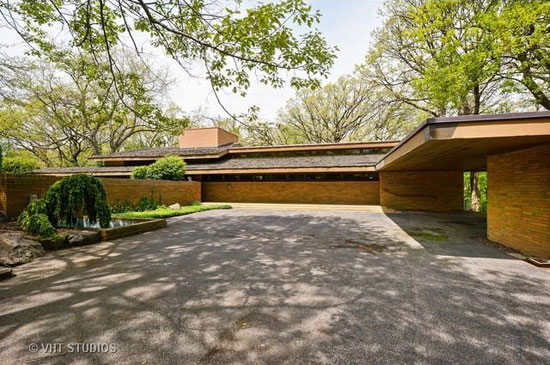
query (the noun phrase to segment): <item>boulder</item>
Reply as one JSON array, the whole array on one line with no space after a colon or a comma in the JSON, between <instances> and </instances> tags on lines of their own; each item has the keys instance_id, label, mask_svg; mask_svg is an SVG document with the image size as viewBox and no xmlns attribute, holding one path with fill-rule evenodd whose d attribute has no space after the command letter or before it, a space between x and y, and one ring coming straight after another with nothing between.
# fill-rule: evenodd
<instances>
[{"instance_id":1,"label":"boulder","mask_svg":"<svg viewBox=\"0 0 550 365\"><path fill-rule=\"evenodd\" d=\"M174 210L179 210L181 207L182 206L178 203L174 203L176 204L169 205L168 208Z\"/></svg>"},{"instance_id":2,"label":"boulder","mask_svg":"<svg viewBox=\"0 0 550 365\"><path fill-rule=\"evenodd\" d=\"M69 246L80 246L97 243L101 241L101 237L99 232L91 231L79 231L77 232L68 232L66 236L66 241Z\"/></svg>"},{"instance_id":3,"label":"boulder","mask_svg":"<svg viewBox=\"0 0 550 365\"><path fill-rule=\"evenodd\" d=\"M40 239L40 242L44 248L44 249L49 250L56 250L61 249L65 247L67 247L67 241L65 236L56 235L56 236L49 238Z\"/></svg>"},{"instance_id":4,"label":"boulder","mask_svg":"<svg viewBox=\"0 0 550 365\"><path fill-rule=\"evenodd\" d=\"M0 232L0 264L11 266L21 265L30 262L35 258L43 256L45 253L43 246L39 242L24 236L23 232Z\"/></svg>"}]
</instances>

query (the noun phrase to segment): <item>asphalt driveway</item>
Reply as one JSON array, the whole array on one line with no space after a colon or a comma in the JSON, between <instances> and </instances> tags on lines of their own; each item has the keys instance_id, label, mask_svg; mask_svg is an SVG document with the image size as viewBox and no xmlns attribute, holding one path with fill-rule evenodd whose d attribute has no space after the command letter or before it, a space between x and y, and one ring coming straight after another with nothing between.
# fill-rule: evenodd
<instances>
[{"instance_id":1,"label":"asphalt driveway","mask_svg":"<svg viewBox=\"0 0 550 365\"><path fill-rule=\"evenodd\" d=\"M232 363L323 363L360 364L431 363L527 364L548 363L550 356L550 272L515 259L484 240L483 218L465 215L412 213L271 211L258 209L212 211L172 219L166 229L87 247L59 251L16 269L18 276L0 283L0 361L4 363L153 364ZM46 345L51 343L63 344L55 349ZM90 343L98 344L94 351Z\"/></svg>"}]
</instances>

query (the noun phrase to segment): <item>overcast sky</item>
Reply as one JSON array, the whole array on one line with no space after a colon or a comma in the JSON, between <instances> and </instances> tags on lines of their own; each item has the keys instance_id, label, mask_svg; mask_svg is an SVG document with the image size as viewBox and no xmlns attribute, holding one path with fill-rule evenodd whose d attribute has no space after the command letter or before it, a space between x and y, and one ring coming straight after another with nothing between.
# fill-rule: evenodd
<instances>
[{"instance_id":1,"label":"overcast sky","mask_svg":"<svg viewBox=\"0 0 550 365\"><path fill-rule=\"evenodd\" d=\"M319 30L324 34L329 44L339 48L338 56L328 81L336 80L341 75L351 73L354 69L355 65L362 62L364 58L371 39L371 32L382 23L377 11L382 5L384 0L309 0L314 9L320 10L322 14L321 22L318 26ZM167 57L159 56L155 63L170 68L170 73L175 77L176 83L169 93L173 101L189 113L200 108L212 115L222 115L223 111L218 105L208 82L200 78L191 78ZM282 89L274 89L254 82L248 93L247 97L243 98L230 93L220 94L225 106L232 112L236 114L244 112L252 105L260 106L260 118L267 120L274 120L278 109L290 98L294 95L294 90L289 87ZM0 43L12 45L16 44L10 51L19 53L21 49L20 42L16 35L5 29L0 32Z\"/></svg>"}]
</instances>

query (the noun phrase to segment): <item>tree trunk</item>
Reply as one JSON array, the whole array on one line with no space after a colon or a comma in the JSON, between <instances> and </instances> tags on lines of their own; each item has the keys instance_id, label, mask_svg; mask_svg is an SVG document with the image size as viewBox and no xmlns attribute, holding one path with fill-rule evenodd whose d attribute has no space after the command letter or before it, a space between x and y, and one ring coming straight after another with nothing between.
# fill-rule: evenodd
<instances>
[{"instance_id":1,"label":"tree trunk","mask_svg":"<svg viewBox=\"0 0 550 365\"><path fill-rule=\"evenodd\" d=\"M477 212L481 211L481 202L479 185L478 172L472 172L474 171L470 172L470 177L471 199L471 210Z\"/></svg>"}]
</instances>

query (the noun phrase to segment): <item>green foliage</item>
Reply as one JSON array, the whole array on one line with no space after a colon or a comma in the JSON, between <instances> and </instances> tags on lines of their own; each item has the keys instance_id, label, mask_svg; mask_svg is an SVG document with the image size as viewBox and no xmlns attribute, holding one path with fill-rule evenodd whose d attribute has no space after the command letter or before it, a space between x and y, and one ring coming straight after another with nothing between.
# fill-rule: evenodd
<instances>
[{"instance_id":1,"label":"green foliage","mask_svg":"<svg viewBox=\"0 0 550 365\"><path fill-rule=\"evenodd\" d=\"M135 167L132 171L131 178L134 179L146 179L148 175L148 166L137 166L139 167Z\"/></svg>"},{"instance_id":2,"label":"green foliage","mask_svg":"<svg viewBox=\"0 0 550 365\"><path fill-rule=\"evenodd\" d=\"M186 165L182 158L178 156L167 156L158 160L154 163L148 166L148 173L147 177L151 179L158 180L183 180L185 172Z\"/></svg>"},{"instance_id":3,"label":"green foliage","mask_svg":"<svg viewBox=\"0 0 550 365\"><path fill-rule=\"evenodd\" d=\"M13 157L4 157L2 163L2 171L8 173L21 174L28 173L39 168L40 168L40 163L36 159L24 156L17 156Z\"/></svg>"},{"instance_id":4,"label":"green foliage","mask_svg":"<svg viewBox=\"0 0 550 365\"><path fill-rule=\"evenodd\" d=\"M54 228L51 224L49 220L47 215L43 214L34 214L29 216L25 219L22 222L23 229L28 233L32 235L44 238L48 238L54 236L55 232Z\"/></svg>"},{"instance_id":5,"label":"green foliage","mask_svg":"<svg viewBox=\"0 0 550 365\"><path fill-rule=\"evenodd\" d=\"M387 20L374 34L375 42L369 51L364 69L369 78L390 92L396 102L407 104L435 116L447 116L455 114L477 114L490 112L506 98L513 100L508 94L514 93L517 99L526 99L522 94L531 93L534 98L529 105L539 104L550 110L550 74L547 69L550 62L550 48L542 45L550 44L550 2L537 0L522 1L420 0L390 0L385 3L384 10Z\"/></svg>"},{"instance_id":6,"label":"green foliage","mask_svg":"<svg viewBox=\"0 0 550 365\"><path fill-rule=\"evenodd\" d=\"M134 210L140 211L153 210L160 206L159 202L152 197L151 198L145 197L141 197L137 204L136 209Z\"/></svg>"},{"instance_id":7,"label":"green foliage","mask_svg":"<svg viewBox=\"0 0 550 365\"><path fill-rule=\"evenodd\" d=\"M184 177L186 164L182 158L178 156L166 156L147 166L140 166L133 169L132 174L132 179L142 179L165 180L183 180Z\"/></svg>"},{"instance_id":8,"label":"green foliage","mask_svg":"<svg viewBox=\"0 0 550 365\"><path fill-rule=\"evenodd\" d=\"M426 239L424 240L435 241L448 241L449 237L446 235L428 230L420 229L415 229L411 230L407 230L406 233L415 238Z\"/></svg>"},{"instance_id":9,"label":"green foliage","mask_svg":"<svg viewBox=\"0 0 550 365\"><path fill-rule=\"evenodd\" d=\"M47 191L44 199L48 216L53 225L63 224L69 226L75 226L78 214L85 210L92 224L98 220L102 228L108 228L111 216L110 209L106 200L106 194L103 185L100 180L92 176L86 175L74 175L65 177L51 186Z\"/></svg>"},{"instance_id":10,"label":"green foliage","mask_svg":"<svg viewBox=\"0 0 550 365\"><path fill-rule=\"evenodd\" d=\"M383 113L379 107L384 100L384 95L373 87L372 83L355 76L342 76L337 81L329 83L318 89L302 89L297 91L296 97L288 101L285 107L280 110L278 116L280 123L275 128L273 141L265 140L265 144L322 143L334 143L354 141L377 140L394 140L405 135L414 125L414 119L407 115L400 116L388 106Z\"/></svg>"},{"instance_id":11,"label":"green foliage","mask_svg":"<svg viewBox=\"0 0 550 365\"><path fill-rule=\"evenodd\" d=\"M122 202L118 201L116 201L110 205L112 215L113 214L122 213L134 210L134 204L129 200L127 199Z\"/></svg>"},{"instance_id":12,"label":"green foliage","mask_svg":"<svg viewBox=\"0 0 550 365\"><path fill-rule=\"evenodd\" d=\"M24 215L45 214L47 214L47 210L46 205L44 199L36 199L32 201L31 201L19 217L18 222L21 223L19 220L23 218L20 218Z\"/></svg>"},{"instance_id":13,"label":"green foliage","mask_svg":"<svg viewBox=\"0 0 550 365\"><path fill-rule=\"evenodd\" d=\"M511 92L523 89L527 90L532 96L535 102L550 111L550 74L549 70L550 60L550 31L550 1L530 0L528 1L510 1L504 2L505 6L494 6L493 11L484 15L482 19L482 25L490 35L491 49L495 59L500 59L502 68L501 74L507 80L504 86Z\"/></svg>"},{"instance_id":14,"label":"green foliage","mask_svg":"<svg viewBox=\"0 0 550 365\"><path fill-rule=\"evenodd\" d=\"M48 218L45 203L43 199L38 199L31 202L23 212L18 216L18 222L22 227L24 231L32 235L46 238L51 237L55 234L55 230Z\"/></svg>"},{"instance_id":15,"label":"green foliage","mask_svg":"<svg viewBox=\"0 0 550 365\"><path fill-rule=\"evenodd\" d=\"M153 145L173 143L176 135L189 124L188 119L182 116L182 111L166 100L165 91L170 81L164 71L147 63L147 59L141 59L118 50L113 50L113 58L120 61L113 80L107 80L111 74L109 57L104 54L94 54L61 49L58 55L47 58L26 58L22 70L10 79L0 106L0 133L11 141L18 148L28 150L47 165L80 166L87 164L87 160L91 155L118 151L130 144L139 137ZM124 101L119 99L124 94Z\"/></svg>"},{"instance_id":16,"label":"green foliage","mask_svg":"<svg viewBox=\"0 0 550 365\"><path fill-rule=\"evenodd\" d=\"M477 176L478 176L477 182L480 195L480 199L481 211L483 212L487 212L487 185L488 181L486 172L479 172ZM470 176L471 172L465 172L464 175L464 194L465 210L471 210L471 201L472 201L471 197L472 191L471 193Z\"/></svg>"},{"instance_id":17,"label":"green foliage","mask_svg":"<svg viewBox=\"0 0 550 365\"><path fill-rule=\"evenodd\" d=\"M111 207L111 211L113 214L118 213L123 213L133 211L139 211L154 210L162 206L162 198L160 194L156 200L154 194L154 190L152 190L150 197L143 196L139 199L137 203L133 203L127 199L122 202L115 202Z\"/></svg>"},{"instance_id":18,"label":"green foliage","mask_svg":"<svg viewBox=\"0 0 550 365\"><path fill-rule=\"evenodd\" d=\"M204 66L209 80L215 90L227 87L243 96L250 85L250 76L257 76L260 82L277 87L283 87L284 79L279 70L292 71L291 85L298 87L318 85L317 75L327 76L334 61L336 49L329 47L320 32L313 28L320 19L320 13L313 10L305 0L287 0L260 2L241 10L242 2L220 2L207 0L183 1L160 1L136 2L132 0L106 1L92 0L85 6L77 6L74 0L58 0L51 3L32 0L21 0L16 2L1 1L0 6L3 13L9 13L11 21L7 22L28 42L34 45L34 53L51 57L58 56L50 36L53 30L64 29L72 47L78 47L81 51L108 52L120 43L120 38L133 37L136 32L148 35L153 46L161 48L181 65L189 65L193 60ZM104 73L105 78L109 79L110 73ZM110 69L116 72L116 67Z\"/></svg>"},{"instance_id":19,"label":"green foliage","mask_svg":"<svg viewBox=\"0 0 550 365\"><path fill-rule=\"evenodd\" d=\"M114 215L117 218L167 218L177 216L190 214L199 212L204 211L216 209L231 209L231 205L208 205L192 204L194 205L184 206L177 210L171 209L165 207L161 207L154 210L142 211L133 211Z\"/></svg>"}]
</instances>

